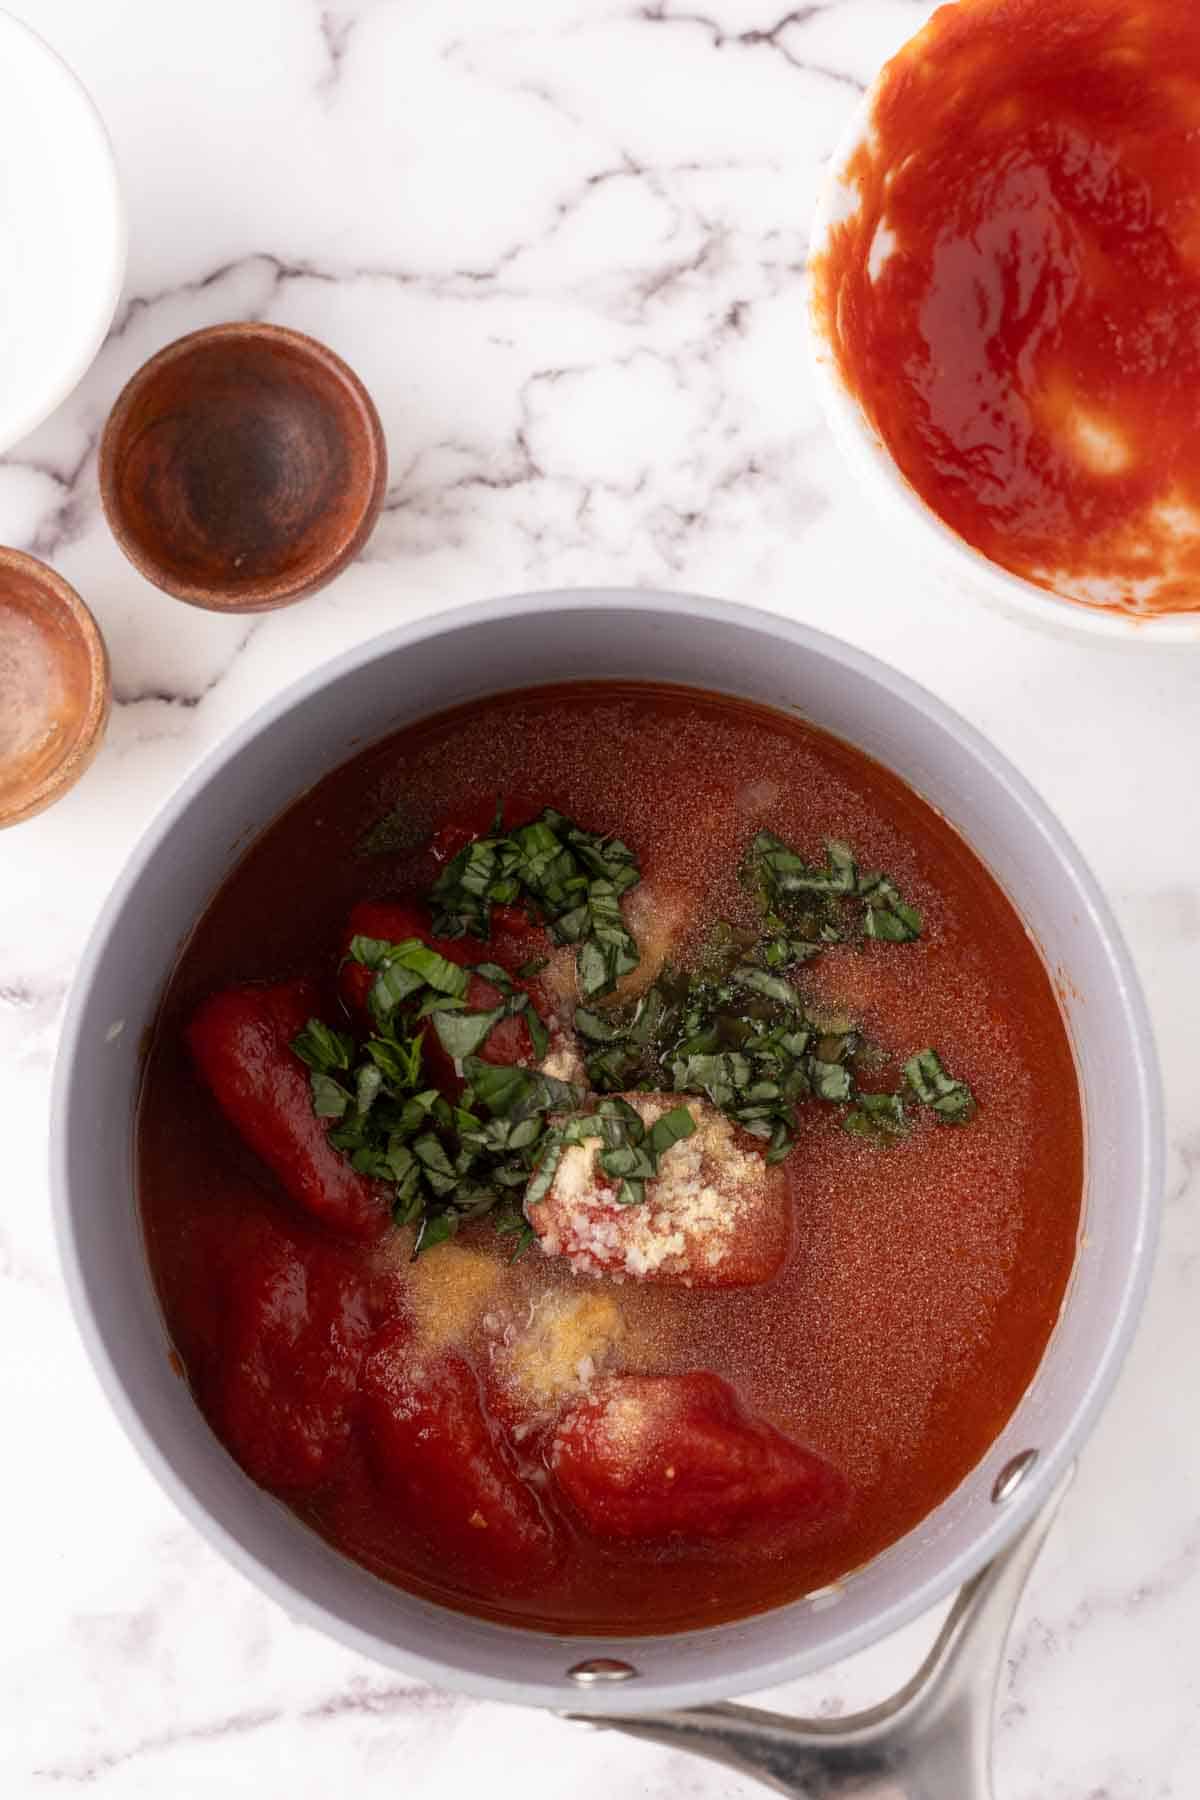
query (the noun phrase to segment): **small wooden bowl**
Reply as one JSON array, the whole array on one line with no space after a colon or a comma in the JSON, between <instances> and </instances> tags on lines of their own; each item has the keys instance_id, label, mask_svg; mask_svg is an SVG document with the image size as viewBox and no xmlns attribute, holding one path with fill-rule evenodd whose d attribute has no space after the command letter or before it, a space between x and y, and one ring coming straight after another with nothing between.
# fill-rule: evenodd
<instances>
[{"instance_id":1,"label":"small wooden bowl","mask_svg":"<svg viewBox=\"0 0 1200 1800\"><path fill-rule=\"evenodd\" d=\"M124 552L145 577L173 596L207 609L235 613L267 611L294 602L326 585L360 552L374 527L387 485L386 447L376 408L361 381L333 351L299 332L263 323L228 323L189 334L164 348L135 373L117 400L104 430L99 457L100 491L109 525Z\"/></svg>"},{"instance_id":2,"label":"small wooden bowl","mask_svg":"<svg viewBox=\"0 0 1200 1800\"><path fill-rule=\"evenodd\" d=\"M0 548L0 827L11 826L47 808L74 784L90 764L102 740L110 707L109 663L104 642L92 614L69 583L39 560L16 550Z\"/></svg>"}]
</instances>

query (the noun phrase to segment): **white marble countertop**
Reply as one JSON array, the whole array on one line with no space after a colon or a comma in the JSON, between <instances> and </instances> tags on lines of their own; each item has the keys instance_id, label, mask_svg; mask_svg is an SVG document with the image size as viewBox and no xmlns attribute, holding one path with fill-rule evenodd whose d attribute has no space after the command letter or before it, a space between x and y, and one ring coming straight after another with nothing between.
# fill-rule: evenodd
<instances>
[{"instance_id":1,"label":"white marble countertop","mask_svg":"<svg viewBox=\"0 0 1200 1800\"><path fill-rule=\"evenodd\" d=\"M980 726L1028 774L1075 834L1116 903L1147 983L1165 1063L1172 1148L1164 1241L1142 1334L1019 1612L996 1722L1000 1800L1189 1800L1200 1791L1200 1442L1192 1378L1200 1357L1200 1090L1196 1078L1200 903L1195 790L1200 654L1061 643L930 586L862 512L816 414L802 348L806 226L822 167L865 80L931 9L923 0L828 0L787 10L776 0L365 0L323 8L319 0L9 0L76 68L105 113L124 174L132 226L127 292L108 342L83 386L44 428L0 462L0 541L43 554L81 589L112 650L116 702L106 748L82 785L52 812L0 837L0 1383L6 1454L0 1509L5 1568L0 1646L0 1791L10 1800L85 1789L106 1799L420 1794L429 1800L751 1796L764 1791L695 1760L400 1681L294 1624L214 1554L160 1493L107 1412L68 1315L52 1241L44 1168L49 1076L65 989L100 902L139 831L200 755L273 691L342 647L417 613L504 591L583 582L655 584L749 600L836 631L927 683ZM292 324L322 337L357 366L380 404L393 467L387 509L364 559L324 595L248 626L177 605L140 580L112 544L97 504L96 435L121 383L148 354L189 328L245 316ZM909 1671L934 1632L929 1620L869 1654L787 1691L786 1704L833 1713L878 1697Z\"/></svg>"}]
</instances>

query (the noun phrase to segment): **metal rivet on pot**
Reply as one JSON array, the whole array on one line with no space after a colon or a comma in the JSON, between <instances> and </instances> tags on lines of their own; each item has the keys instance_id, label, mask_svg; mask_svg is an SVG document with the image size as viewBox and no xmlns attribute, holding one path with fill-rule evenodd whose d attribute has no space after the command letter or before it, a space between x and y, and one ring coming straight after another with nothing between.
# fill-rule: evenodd
<instances>
[{"instance_id":1,"label":"metal rivet on pot","mask_svg":"<svg viewBox=\"0 0 1200 1800\"><path fill-rule=\"evenodd\" d=\"M1031 1449L1020 1453L1009 1460L998 1475L992 1489L992 1499L994 1504L1003 1504L1014 1496L1037 1461L1039 1452Z\"/></svg>"},{"instance_id":2,"label":"metal rivet on pot","mask_svg":"<svg viewBox=\"0 0 1200 1800\"><path fill-rule=\"evenodd\" d=\"M567 1677L581 1687L589 1687L623 1682L636 1677L639 1672L630 1664L616 1659L598 1658L580 1662L567 1670Z\"/></svg>"}]
</instances>

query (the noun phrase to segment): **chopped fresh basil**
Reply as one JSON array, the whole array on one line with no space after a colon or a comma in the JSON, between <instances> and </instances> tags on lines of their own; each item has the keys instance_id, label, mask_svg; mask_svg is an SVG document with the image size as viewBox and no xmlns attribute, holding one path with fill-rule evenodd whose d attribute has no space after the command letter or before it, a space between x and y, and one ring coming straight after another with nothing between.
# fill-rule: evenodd
<instances>
[{"instance_id":1,"label":"chopped fresh basil","mask_svg":"<svg viewBox=\"0 0 1200 1800\"><path fill-rule=\"evenodd\" d=\"M677 1107L663 1115L651 1125L647 1138L647 1148L655 1162L676 1143L693 1135L696 1127L694 1118L686 1107Z\"/></svg>"},{"instance_id":2,"label":"chopped fresh basil","mask_svg":"<svg viewBox=\"0 0 1200 1800\"><path fill-rule=\"evenodd\" d=\"M590 1042L608 1043L618 1040L623 1034L621 1028L594 1011L580 1006L575 1012L574 1019L575 1027L579 1034Z\"/></svg>"},{"instance_id":3,"label":"chopped fresh basil","mask_svg":"<svg viewBox=\"0 0 1200 1800\"><path fill-rule=\"evenodd\" d=\"M549 1036L525 994L499 965L484 963L475 971L503 996L492 1008L471 1008L466 997L473 971L448 960L416 937L398 943L360 936L352 940L349 957L374 973L367 1004L375 1028L359 1048L352 1037L311 1019L292 1047L309 1066L314 1112L330 1122L329 1141L360 1173L392 1185L392 1216L397 1224L418 1226L414 1254L448 1238L461 1224L484 1215L504 1196L524 1191L540 1151L549 1113L573 1109L581 1091L524 1068L492 1068L476 1055L495 1026L507 1017L523 1016L538 1055L543 1055ZM435 1087L422 1088L427 1020L442 1047L471 1082L453 1109Z\"/></svg>"},{"instance_id":4,"label":"chopped fresh basil","mask_svg":"<svg viewBox=\"0 0 1200 1800\"><path fill-rule=\"evenodd\" d=\"M447 1177L453 1177L454 1171L444 1148L436 1136L431 1133L424 1133L413 1141L412 1152L426 1169Z\"/></svg>"},{"instance_id":5,"label":"chopped fresh basil","mask_svg":"<svg viewBox=\"0 0 1200 1800\"><path fill-rule=\"evenodd\" d=\"M862 1138L881 1147L905 1134L909 1127L902 1099L899 1095L884 1093L858 1094L855 1108L842 1119L843 1129L852 1135Z\"/></svg>"},{"instance_id":6,"label":"chopped fresh basil","mask_svg":"<svg viewBox=\"0 0 1200 1800\"><path fill-rule=\"evenodd\" d=\"M505 1005L480 1013L458 1010L434 1011L433 1024L441 1042L465 1070L469 1083L453 1108L434 1087L419 1089L422 1072L422 1037L397 1037L395 1018L391 1036L368 1038L352 1076L353 1092L329 1074L314 1069L310 1074L315 1112L333 1122L329 1141L363 1174L392 1184L392 1217L397 1224L418 1226L414 1255L448 1239L460 1226L494 1209L506 1194L508 1215L529 1190L561 1119L573 1115L583 1098L581 1090L523 1067L492 1067L473 1054L489 1030L527 997L515 994Z\"/></svg>"},{"instance_id":7,"label":"chopped fresh basil","mask_svg":"<svg viewBox=\"0 0 1200 1800\"><path fill-rule=\"evenodd\" d=\"M756 953L767 970L793 967L819 956L826 947L826 941L811 941L779 934L762 938L756 948Z\"/></svg>"},{"instance_id":8,"label":"chopped fresh basil","mask_svg":"<svg viewBox=\"0 0 1200 1800\"><path fill-rule=\"evenodd\" d=\"M469 1070L469 1079L476 1098L496 1116L503 1117L513 1113L530 1090L535 1079L529 1070L516 1065L488 1065L480 1063Z\"/></svg>"},{"instance_id":9,"label":"chopped fresh basil","mask_svg":"<svg viewBox=\"0 0 1200 1800\"><path fill-rule=\"evenodd\" d=\"M368 1114L382 1090L383 1078L382 1070L376 1061L360 1064L356 1074L354 1105L357 1112L364 1117Z\"/></svg>"},{"instance_id":10,"label":"chopped fresh basil","mask_svg":"<svg viewBox=\"0 0 1200 1800\"><path fill-rule=\"evenodd\" d=\"M674 1060L670 1065L675 1091L703 1093L718 1107L728 1111L736 1104L739 1090L748 1088L753 1079L752 1066L748 1058L738 1053L726 1052L717 1054L694 1054Z\"/></svg>"},{"instance_id":11,"label":"chopped fresh basil","mask_svg":"<svg viewBox=\"0 0 1200 1800\"><path fill-rule=\"evenodd\" d=\"M508 972L495 962L484 962L474 965L473 972L487 981L505 995L511 995L516 992L514 983Z\"/></svg>"},{"instance_id":12,"label":"chopped fresh basil","mask_svg":"<svg viewBox=\"0 0 1200 1800\"><path fill-rule=\"evenodd\" d=\"M752 966L740 966L733 971L732 980L739 985L745 987L788 1006L794 1006L796 998L795 989L786 978Z\"/></svg>"},{"instance_id":13,"label":"chopped fresh basil","mask_svg":"<svg viewBox=\"0 0 1200 1800\"><path fill-rule=\"evenodd\" d=\"M377 1024L383 1029L387 1028L394 1014L404 1001L421 992L425 984L421 976L398 961L381 969L372 985L368 995L368 1007Z\"/></svg>"},{"instance_id":14,"label":"chopped fresh basil","mask_svg":"<svg viewBox=\"0 0 1200 1800\"><path fill-rule=\"evenodd\" d=\"M477 1012L437 1011L433 1017L434 1027L442 1047L451 1058L459 1062L480 1049L493 1028L506 1016L506 1007L500 1006L487 1011Z\"/></svg>"},{"instance_id":15,"label":"chopped fresh basil","mask_svg":"<svg viewBox=\"0 0 1200 1800\"><path fill-rule=\"evenodd\" d=\"M465 996L469 979L469 970L447 960L415 936L398 944L387 944L382 940L356 937L351 942L351 957L386 976L399 969L440 993L458 997Z\"/></svg>"},{"instance_id":16,"label":"chopped fresh basil","mask_svg":"<svg viewBox=\"0 0 1200 1800\"><path fill-rule=\"evenodd\" d=\"M893 881L883 873L861 873L849 846L838 840L826 841L826 863L813 866L768 830L757 833L743 865L743 880L756 894L769 929L758 955L769 969L809 960L829 943L845 940L849 935L848 901L862 904L862 935L868 938L897 944L917 940L923 927L920 911L905 903Z\"/></svg>"},{"instance_id":17,"label":"chopped fresh basil","mask_svg":"<svg viewBox=\"0 0 1200 1800\"><path fill-rule=\"evenodd\" d=\"M757 834L750 847L745 872L748 882L758 890L766 912L782 911L782 903L796 895L852 894L855 886L855 864L848 847L837 841L827 843L827 863L822 867L813 866L771 832L764 830Z\"/></svg>"},{"instance_id":18,"label":"chopped fresh basil","mask_svg":"<svg viewBox=\"0 0 1200 1800\"><path fill-rule=\"evenodd\" d=\"M654 1166L647 1150L641 1145L626 1143L617 1147L599 1152L597 1160L604 1173L615 1179L636 1177L642 1180L649 1178L654 1172Z\"/></svg>"},{"instance_id":19,"label":"chopped fresh basil","mask_svg":"<svg viewBox=\"0 0 1200 1800\"><path fill-rule=\"evenodd\" d=\"M552 1111L575 1111L584 1100L584 1090L549 1075L517 1065L490 1065L472 1057L465 1063L465 1071L473 1096L485 1106L493 1117L520 1119Z\"/></svg>"},{"instance_id":20,"label":"chopped fresh basil","mask_svg":"<svg viewBox=\"0 0 1200 1800\"><path fill-rule=\"evenodd\" d=\"M415 1087L422 1073L421 1056L422 1036L403 1041L369 1038L364 1047L366 1054L392 1085L397 1088Z\"/></svg>"},{"instance_id":21,"label":"chopped fresh basil","mask_svg":"<svg viewBox=\"0 0 1200 1800\"><path fill-rule=\"evenodd\" d=\"M797 991L788 980L750 964L738 963L724 982L666 972L633 1008L613 1013L605 1020L609 1041L593 1051L586 1062L591 1083L601 1091L635 1087L702 1094L751 1135L763 1140L769 1160L780 1161L792 1142L794 1106L812 1095L834 1103L852 1098L853 1085L848 1066L858 1043L853 1033L818 1044Z\"/></svg>"},{"instance_id":22,"label":"chopped fresh basil","mask_svg":"<svg viewBox=\"0 0 1200 1800\"><path fill-rule=\"evenodd\" d=\"M447 1012L467 1010L467 1003L464 998L442 994L430 990L415 1008L412 1014L413 1019L427 1018L436 1012Z\"/></svg>"},{"instance_id":23,"label":"chopped fresh basil","mask_svg":"<svg viewBox=\"0 0 1200 1800\"><path fill-rule=\"evenodd\" d=\"M967 1124L976 1114L977 1104L968 1086L949 1075L935 1050L925 1049L907 1061L904 1067L904 1082L899 1093L858 1094L855 1109L843 1119L843 1126L848 1132L882 1147L906 1134L910 1127L905 1104L905 1093L911 1093L918 1102L931 1110L939 1122L952 1125Z\"/></svg>"},{"instance_id":24,"label":"chopped fresh basil","mask_svg":"<svg viewBox=\"0 0 1200 1800\"><path fill-rule=\"evenodd\" d=\"M388 940L356 934L352 938L348 954L350 958L374 971L378 971L386 967L391 958L391 953L401 947ZM418 939L408 939L405 943L417 943Z\"/></svg>"},{"instance_id":25,"label":"chopped fresh basil","mask_svg":"<svg viewBox=\"0 0 1200 1800\"><path fill-rule=\"evenodd\" d=\"M864 917L864 935L869 938L894 943L915 941L919 937L921 928L921 914L915 909L899 901L894 907L887 909L874 904L867 904Z\"/></svg>"},{"instance_id":26,"label":"chopped fresh basil","mask_svg":"<svg viewBox=\"0 0 1200 1800\"><path fill-rule=\"evenodd\" d=\"M426 1211L419 1228L413 1251L414 1258L422 1252L450 1239L457 1232L459 1220L456 1215L448 1211L435 1214Z\"/></svg>"},{"instance_id":27,"label":"chopped fresh basil","mask_svg":"<svg viewBox=\"0 0 1200 1800\"><path fill-rule=\"evenodd\" d=\"M353 1104L350 1093L332 1077L315 1069L310 1075L310 1081L314 1113L321 1118L341 1119Z\"/></svg>"},{"instance_id":28,"label":"chopped fresh basil","mask_svg":"<svg viewBox=\"0 0 1200 1800\"><path fill-rule=\"evenodd\" d=\"M360 856L395 855L415 850L426 840L427 832L410 814L397 808L380 818L357 842L354 852Z\"/></svg>"},{"instance_id":29,"label":"chopped fresh basil","mask_svg":"<svg viewBox=\"0 0 1200 1800\"><path fill-rule=\"evenodd\" d=\"M514 1262L526 1253L536 1241L536 1235L517 1202L510 1202L497 1209L493 1217L493 1228L498 1236L514 1238L514 1242L509 1261Z\"/></svg>"},{"instance_id":30,"label":"chopped fresh basil","mask_svg":"<svg viewBox=\"0 0 1200 1800\"><path fill-rule=\"evenodd\" d=\"M894 883L886 875L875 873L858 876L858 891L866 906L864 929L866 936L890 942L914 941L921 934L922 918L919 911L905 903Z\"/></svg>"},{"instance_id":31,"label":"chopped fresh basil","mask_svg":"<svg viewBox=\"0 0 1200 1800\"><path fill-rule=\"evenodd\" d=\"M977 1112L977 1103L967 1084L950 1076L934 1049L926 1048L908 1060L904 1066L905 1079L917 1099L934 1113L941 1123L956 1125L968 1123Z\"/></svg>"},{"instance_id":32,"label":"chopped fresh basil","mask_svg":"<svg viewBox=\"0 0 1200 1800\"><path fill-rule=\"evenodd\" d=\"M689 1106L675 1105L648 1127L624 1095L638 1090L703 1096L756 1140L769 1164L785 1158L794 1139L796 1106L809 1099L840 1107L846 1132L880 1146L908 1132L910 1097L947 1124L965 1124L977 1110L970 1089L947 1072L933 1048L909 1058L899 1093L860 1093L855 1069L878 1067L883 1052L861 1040L851 1021L808 1010L788 973L832 944L855 938L897 944L914 941L923 922L886 874L861 872L848 844L830 839L823 864L811 863L765 830L749 847L742 874L761 904L758 930L719 923L691 975L667 967L634 1003L601 1011L584 1004L574 1014L593 1093L525 1066L487 1064L479 1053L504 1019L522 1016L540 1061L550 1037L523 988L496 962L462 967L414 936L401 942L355 936L348 956L373 973L367 1004L374 1029L363 1043L312 1018L292 1045L309 1069L314 1112L329 1123L329 1140L363 1175L391 1184L396 1224L417 1226L414 1255L488 1213L519 1255L535 1240L524 1211L548 1195L568 1145L590 1142L620 1205L640 1204L664 1154L696 1130ZM584 1000L605 996L638 964L638 949L621 916L621 898L640 878L636 858L623 842L584 830L550 807L528 824L473 840L441 871L431 896L437 934L487 938L493 905L524 904L557 943L574 945ZM468 1084L453 1107L434 1087L421 1087L429 1028ZM481 1009L467 1000L472 974L489 983L498 1003ZM527 979L546 965L544 959L525 964L517 979Z\"/></svg>"},{"instance_id":33,"label":"chopped fresh basil","mask_svg":"<svg viewBox=\"0 0 1200 1800\"><path fill-rule=\"evenodd\" d=\"M852 1096L853 1089L849 1070L844 1065L814 1058L811 1063L809 1076L814 1094L817 1098L833 1103L849 1101Z\"/></svg>"},{"instance_id":34,"label":"chopped fresh basil","mask_svg":"<svg viewBox=\"0 0 1200 1800\"><path fill-rule=\"evenodd\" d=\"M781 1161L793 1143L795 1106L808 1098L851 1109L842 1119L850 1134L878 1143L894 1141L907 1130L904 1095L867 1095L859 1092L855 1070L880 1066L879 1046L864 1043L847 1018L809 1013L793 983L747 959L744 945L724 980L682 976L668 969L634 1006L598 1014L580 1008L576 1023L588 1049L587 1068L592 1087L612 1093L636 1089L700 1093L762 1144L769 1162ZM907 1085L947 1123L965 1122L974 1108L970 1095L923 1052ZM844 882L844 858L831 854L831 869L822 872L830 881Z\"/></svg>"},{"instance_id":35,"label":"chopped fresh basil","mask_svg":"<svg viewBox=\"0 0 1200 1800\"><path fill-rule=\"evenodd\" d=\"M354 1040L349 1034L331 1029L317 1018L310 1018L305 1028L291 1043L292 1051L313 1070L325 1073L350 1068L354 1053Z\"/></svg>"},{"instance_id":36,"label":"chopped fresh basil","mask_svg":"<svg viewBox=\"0 0 1200 1800\"><path fill-rule=\"evenodd\" d=\"M562 1140L548 1138L544 1143L525 1192L524 1202L526 1210L543 1200L552 1186L561 1158L564 1146Z\"/></svg>"},{"instance_id":37,"label":"chopped fresh basil","mask_svg":"<svg viewBox=\"0 0 1200 1800\"><path fill-rule=\"evenodd\" d=\"M525 1021L528 1030L535 1059L540 1063L546 1056L549 1049L550 1033L534 1007L530 1005L525 1012Z\"/></svg>"},{"instance_id":38,"label":"chopped fresh basil","mask_svg":"<svg viewBox=\"0 0 1200 1800\"><path fill-rule=\"evenodd\" d=\"M491 906L524 901L544 923L553 941L575 945L581 990L588 999L611 992L620 978L638 966L638 949L621 916L620 899L641 877L634 855L621 841L585 830L549 807L538 818L509 832L476 838L453 858L436 880L431 897L436 935L490 937Z\"/></svg>"}]
</instances>

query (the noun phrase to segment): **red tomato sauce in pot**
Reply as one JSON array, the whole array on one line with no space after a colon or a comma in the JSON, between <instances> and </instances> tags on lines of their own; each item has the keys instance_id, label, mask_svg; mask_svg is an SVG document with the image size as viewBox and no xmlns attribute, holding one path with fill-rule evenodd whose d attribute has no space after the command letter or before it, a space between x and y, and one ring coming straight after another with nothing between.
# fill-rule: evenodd
<instances>
[{"instance_id":1,"label":"red tomato sauce in pot","mask_svg":"<svg viewBox=\"0 0 1200 1800\"><path fill-rule=\"evenodd\" d=\"M245 1471L342 1552L398 1585L467 1612L558 1632L647 1633L713 1624L789 1601L845 1575L919 1523L984 1455L1032 1380L1057 1319L1075 1254L1083 1184L1081 1103L1071 1049L1051 980L1018 915L954 829L886 769L803 723L760 707L675 688L582 683L501 697L435 718L362 752L303 796L256 840L199 920L169 981L147 1055L137 1129L139 1195L149 1259L176 1354L198 1406ZM519 1258L486 1216L413 1259L414 1228L393 1225L378 1176L352 1167L313 1124L305 1070L288 1046L304 1013L356 1030L366 1004L344 961L349 919L387 939L430 930L425 901L447 855L492 819L496 796L519 796L526 819L548 803L591 831L616 835L638 855L642 881L622 902L647 964L693 965L717 924L748 930L756 905L738 872L748 841L763 828L819 861L824 840L851 844L862 869L883 870L922 919L917 942L843 941L794 970L794 982L824 1032L854 1027L873 1046L872 1081L885 1090L914 1051L931 1044L978 1102L971 1123L949 1128L926 1112L887 1149L841 1130L838 1108L802 1101L792 1150L769 1176L751 1139L732 1149L723 1116L669 1150L682 1167L727 1154L755 1173L742 1197L769 1207L770 1231L730 1277L660 1280L579 1268L534 1241ZM542 934L507 908L483 948L456 939L451 963L487 959L480 1006L492 1006ZM559 954L543 974L520 976L548 1012ZM381 853L362 854L362 841L384 814L392 819ZM529 1060L530 1043L505 1020L509 1056ZM434 1078L452 1093L460 1074L451 1058Z\"/></svg>"},{"instance_id":2,"label":"red tomato sauce in pot","mask_svg":"<svg viewBox=\"0 0 1200 1800\"><path fill-rule=\"evenodd\" d=\"M816 313L843 377L912 488L954 531L995 563L1072 599L1148 614L1195 609L1200 596L1200 12L1179 0L964 0L944 6L884 70L874 98L870 132L846 170L858 205L834 230L813 271Z\"/></svg>"}]
</instances>

